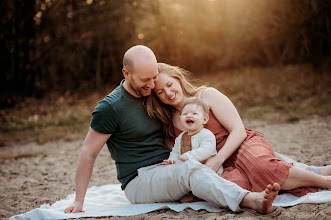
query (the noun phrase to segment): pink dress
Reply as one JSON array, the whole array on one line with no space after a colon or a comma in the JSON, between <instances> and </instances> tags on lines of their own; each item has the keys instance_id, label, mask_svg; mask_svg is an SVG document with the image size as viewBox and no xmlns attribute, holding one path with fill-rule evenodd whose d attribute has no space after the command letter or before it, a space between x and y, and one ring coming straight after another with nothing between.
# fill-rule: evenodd
<instances>
[{"instance_id":1,"label":"pink dress","mask_svg":"<svg viewBox=\"0 0 331 220\"><path fill-rule=\"evenodd\" d=\"M263 138L263 134L246 128L247 137L244 141L231 157L223 163L224 171L221 177L235 183L245 189L254 192L260 192L264 190L268 184L278 183L282 186L289 174L289 168L294 164L284 162L276 157L272 148L268 142ZM218 152L224 145L227 139L229 132L220 124L211 111L209 112L209 119L206 128L212 131L216 137L216 148ZM299 197L311 192L317 192L319 188L313 187L303 187L287 191L288 192ZM175 127L175 135L178 136L182 131Z\"/></svg>"}]
</instances>

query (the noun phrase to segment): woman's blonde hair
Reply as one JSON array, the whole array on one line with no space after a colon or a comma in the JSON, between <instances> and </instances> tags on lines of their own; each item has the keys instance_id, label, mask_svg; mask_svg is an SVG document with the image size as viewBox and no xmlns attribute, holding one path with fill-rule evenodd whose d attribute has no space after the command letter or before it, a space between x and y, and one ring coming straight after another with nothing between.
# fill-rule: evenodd
<instances>
[{"instance_id":1,"label":"woman's blonde hair","mask_svg":"<svg viewBox=\"0 0 331 220\"><path fill-rule=\"evenodd\" d=\"M171 138L173 141L175 138L175 134L173 125L172 120L172 115L174 110L173 106L165 104L159 99L153 90L151 94L146 101L146 105L147 111L150 117L160 119L163 125L163 132L165 136ZM202 89L206 86L198 86L194 85L193 78L191 73L179 67L163 63L158 63L158 68L159 74L164 73L171 77L175 79L180 83L183 93L187 97L192 97L196 95L196 93Z\"/></svg>"}]
</instances>

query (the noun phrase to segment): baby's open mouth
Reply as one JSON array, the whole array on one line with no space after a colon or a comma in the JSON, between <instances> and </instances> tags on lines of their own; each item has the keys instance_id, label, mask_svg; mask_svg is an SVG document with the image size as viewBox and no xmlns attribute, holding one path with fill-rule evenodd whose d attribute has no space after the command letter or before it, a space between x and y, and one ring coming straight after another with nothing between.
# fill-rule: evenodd
<instances>
[{"instance_id":1,"label":"baby's open mouth","mask_svg":"<svg viewBox=\"0 0 331 220\"><path fill-rule=\"evenodd\" d=\"M195 122L191 119L187 119L189 120L186 120L186 123L189 125L191 125Z\"/></svg>"}]
</instances>

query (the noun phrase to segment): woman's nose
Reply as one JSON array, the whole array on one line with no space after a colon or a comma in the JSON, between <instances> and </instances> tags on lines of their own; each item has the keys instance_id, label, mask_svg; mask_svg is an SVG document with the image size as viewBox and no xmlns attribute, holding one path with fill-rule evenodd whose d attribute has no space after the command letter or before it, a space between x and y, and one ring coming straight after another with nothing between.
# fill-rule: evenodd
<instances>
[{"instance_id":1,"label":"woman's nose","mask_svg":"<svg viewBox=\"0 0 331 220\"><path fill-rule=\"evenodd\" d=\"M170 96L171 92L170 89L166 89L164 90L166 95L169 96Z\"/></svg>"}]
</instances>

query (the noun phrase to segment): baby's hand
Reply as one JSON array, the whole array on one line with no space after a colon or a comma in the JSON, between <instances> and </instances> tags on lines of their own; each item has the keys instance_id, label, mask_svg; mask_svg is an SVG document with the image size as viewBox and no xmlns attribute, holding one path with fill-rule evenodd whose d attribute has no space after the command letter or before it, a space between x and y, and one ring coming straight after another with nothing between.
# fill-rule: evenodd
<instances>
[{"instance_id":1,"label":"baby's hand","mask_svg":"<svg viewBox=\"0 0 331 220\"><path fill-rule=\"evenodd\" d=\"M174 160L162 160L164 161L160 164L165 165L175 164L177 162Z\"/></svg>"},{"instance_id":2,"label":"baby's hand","mask_svg":"<svg viewBox=\"0 0 331 220\"><path fill-rule=\"evenodd\" d=\"M187 155L185 154L181 154L183 155L180 155L179 159L183 161L187 161L188 159Z\"/></svg>"}]
</instances>

